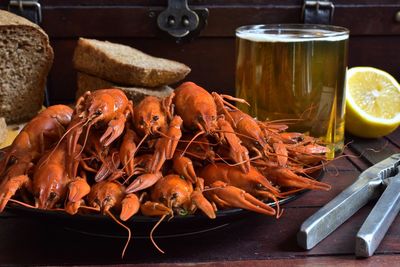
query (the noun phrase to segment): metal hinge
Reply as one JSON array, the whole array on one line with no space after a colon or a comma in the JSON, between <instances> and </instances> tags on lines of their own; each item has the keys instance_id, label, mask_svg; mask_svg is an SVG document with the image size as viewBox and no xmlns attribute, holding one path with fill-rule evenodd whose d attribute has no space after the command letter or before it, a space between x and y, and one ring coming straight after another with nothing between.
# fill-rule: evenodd
<instances>
[{"instance_id":1,"label":"metal hinge","mask_svg":"<svg viewBox=\"0 0 400 267\"><path fill-rule=\"evenodd\" d=\"M8 9L9 11L26 18L39 25L42 21L42 12L40 3L38 1L30 0L10 0L9 2Z\"/></svg>"},{"instance_id":2,"label":"metal hinge","mask_svg":"<svg viewBox=\"0 0 400 267\"><path fill-rule=\"evenodd\" d=\"M313 1L305 0L302 9L302 19L304 23L311 24L331 24L333 19L334 9L335 7L332 1L321 0L317 1Z\"/></svg>"}]
</instances>

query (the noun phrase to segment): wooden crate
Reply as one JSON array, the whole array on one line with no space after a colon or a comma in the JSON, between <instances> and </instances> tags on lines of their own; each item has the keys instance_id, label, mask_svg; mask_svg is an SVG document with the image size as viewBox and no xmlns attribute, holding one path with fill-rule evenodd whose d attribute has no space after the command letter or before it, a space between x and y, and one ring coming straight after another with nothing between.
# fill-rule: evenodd
<instances>
[{"instance_id":1,"label":"wooden crate","mask_svg":"<svg viewBox=\"0 0 400 267\"><path fill-rule=\"evenodd\" d=\"M130 45L152 55L181 61L191 67L192 71L187 78L210 90L234 94L235 36L235 29L239 26L249 24L274 23L301 23L302 0L233 0L229 1L217 0L205 0L189 1L190 7L207 7L209 11L208 24L196 39L187 43L177 43L175 39L167 37L157 26L156 17L167 6L167 1L154 0L150 1L140 0L88 0L84 1L64 0L42 0L43 21L41 25L51 38L51 43L55 51L55 59L48 83L51 103L73 102L76 86L76 79L71 60L76 41L80 37L95 38ZM396 13L400 11L400 0L338 0L334 2L335 8L333 24L349 28L351 33L349 56L349 66L369 65L386 70L400 80L400 22L396 21ZM5 8L8 1L0 0L0 7Z\"/></svg>"}]
</instances>

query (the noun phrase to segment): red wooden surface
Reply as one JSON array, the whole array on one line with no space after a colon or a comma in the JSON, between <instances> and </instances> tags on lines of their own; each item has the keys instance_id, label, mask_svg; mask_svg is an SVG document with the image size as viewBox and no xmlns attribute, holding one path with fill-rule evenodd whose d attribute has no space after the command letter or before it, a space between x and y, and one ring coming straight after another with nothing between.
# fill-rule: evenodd
<instances>
[{"instance_id":1,"label":"red wooden surface","mask_svg":"<svg viewBox=\"0 0 400 267\"><path fill-rule=\"evenodd\" d=\"M248 215L245 219L213 231L185 237L156 239L159 246L165 250L166 254L160 254L152 245L148 239L133 239L124 259L119 258L125 240L88 235L76 232L53 224L45 219L34 219L28 216L23 217L7 212L0 215L0 264L14 265L27 264L48 264L52 265L71 264L99 264L136 263L157 265L162 263L168 266L173 264L186 265L191 264L201 266L248 266L262 266L269 264L276 266L303 265L324 265L345 264L355 266L372 266L397 265L400 259L400 218L396 218L374 256L368 259L357 259L354 255L355 235L375 202L369 203L312 250L307 251L297 246L296 235L302 222L353 182L362 170L369 165L364 153L373 153L375 158L386 156L387 150L399 154L400 130L382 139L358 139L347 135L347 142L352 142L345 152L345 156L333 161L326 169L321 180L331 184L333 189L328 192L310 191L305 193L295 200L284 205L284 215L279 219L258 215ZM133 236L135 236L135 229L133 225Z\"/></svg>"}]
</instances>

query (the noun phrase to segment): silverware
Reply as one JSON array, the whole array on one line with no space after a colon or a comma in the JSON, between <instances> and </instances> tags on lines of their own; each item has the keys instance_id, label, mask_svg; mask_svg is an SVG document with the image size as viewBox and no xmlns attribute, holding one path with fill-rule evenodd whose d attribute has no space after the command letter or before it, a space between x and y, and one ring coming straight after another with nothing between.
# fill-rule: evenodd
<instances>
[{"instance_id":1,"label":"silverware","mask_svg":"<svg viewBox=\"0 0 400 267\"><path fill-rule=\"evenodd\" d=\"M355 182L304 222L301 227L297 236L298 244L305 249L311 249L349 218L370 200L379 196L384 188L386 187L380 198L372 210L357 234L355 252L356 256L363 257L367 257L372 256L400 209L400 154L395 154L390 157L374 165L361 173Z\"/></svg>"}]
</instances>

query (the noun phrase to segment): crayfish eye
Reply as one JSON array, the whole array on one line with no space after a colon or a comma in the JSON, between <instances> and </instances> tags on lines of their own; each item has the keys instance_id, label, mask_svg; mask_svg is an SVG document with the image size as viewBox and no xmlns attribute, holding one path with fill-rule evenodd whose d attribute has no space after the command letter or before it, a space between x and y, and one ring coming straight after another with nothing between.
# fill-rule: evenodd
<instances>
[{"instance_id":1,"label":"crayfish eye","mask_svg":"<svg viewBox=\"0 0 400 267\"><path fill-rule=\"evenodd\" d=\"M112 200L111 196L106 196L104 200L104 202L110 202Z\"/></svg>"},{"instance_id":2,"label":"crayfish eye","mask_svg":"<svg viewBox=\"0 0 400 267\"><path fill-rule=\"evenodd\" d=\"M16 163L17 159L14 155L12 155L9 160L10 164L12 164Z\"/></svg>"},{"instance_id":3,"label":"crayfish eye","mask_svg":"<svg viewBox=\"0 0 400 267\"><path fill-rule=\"evenodd\" d=\"M202 115L198 115L197 117L198 121L203 121L203 116Z\"/></svg>"},{"instance_id":4,"label":"crayfish eye","mask_svg":"<svg viewBox=\"0 0 400 267\"><path fill-rule=\"evenodd\" d=\"M100 116L102 113L102 111L100 110L96 110L94 114L97 116Z\"/></svg>"},{"instance_id":5,"label":"crayfish eye","mask_svg":"<svg viewBox=\"0 0 400 267\"><path fill-rule=\"evenodd\" d=\"M153 118L154 121L156 121L160 118L159 117L158 115L154 115Z\"/></svg>"},{"instance_id":6,"label":"crayfish eye","mask_svg":"<svg viewBox=\"0 0 400 267\"><path fill-rule=\"evenodd\" d=\"M57 194L54 192L50 192L48 199L50 201L54 200L56 198Z\"/></svg>"},{"instance_id":7,"label":"crayfish eye","mask_svg":"<svg viewBox=\"0 0 400 267\"><path fill-rule=\"evenodd\" d=\"M262 189L265 187L261 184L259 182L256 186L257 189Z\"/></svg>"},{"instance_id":8,"label":"crayfish eye","mask_svg":"<svg viewBox=\"0 0 400 267\"><path fill-rule=\"evenodd\" d=\"M145 123L143 118L141 118L139 122L140 125L144 125Z\"/></svg>"}]
</instances>

